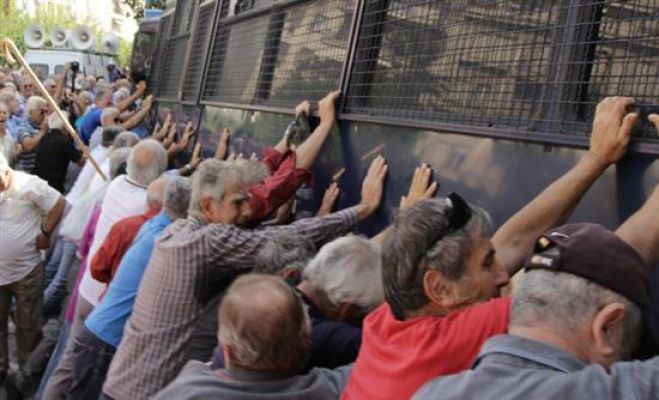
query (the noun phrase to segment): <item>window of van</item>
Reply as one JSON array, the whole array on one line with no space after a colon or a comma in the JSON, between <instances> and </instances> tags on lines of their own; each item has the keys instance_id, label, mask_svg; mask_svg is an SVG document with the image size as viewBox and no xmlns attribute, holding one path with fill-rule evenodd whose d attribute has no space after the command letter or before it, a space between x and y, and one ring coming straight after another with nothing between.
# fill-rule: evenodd
<instances>
[{"instance_id":1,"label":"window of van","mask_svg":"<svg viewBox=\"0 0 659 400\"><path fill-rule=\"evenodd\" d=\"M29 65L31 68L37 75L42 81L48 77L49 73L49 68L48 64L34 63Z\"/></svg>"}]
</instances>

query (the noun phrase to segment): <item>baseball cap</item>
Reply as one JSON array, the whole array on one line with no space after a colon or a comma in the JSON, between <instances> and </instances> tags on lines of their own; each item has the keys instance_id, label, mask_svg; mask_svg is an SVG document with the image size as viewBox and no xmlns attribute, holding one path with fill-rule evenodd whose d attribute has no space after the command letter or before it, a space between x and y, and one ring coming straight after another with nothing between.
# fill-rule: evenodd
<instances>
[{"instance_id":1,"label":"baseball cap","mask_svg":"<svg viewBox=\"0 0 659 400\"><path fill-rule=\"evenodd\" d=\"M567 224L551 230L536 240L533 254L526 263L525 271L541 269L573 274L620 294L639 307L642 313L645 326L642 341L644 347L651 342L655 345L659 343L653 331L650 315L650 296L648 287L649 273L649 265L634 248L613 232L600 225L591 223Z\"/></svg>"}]
</instances>

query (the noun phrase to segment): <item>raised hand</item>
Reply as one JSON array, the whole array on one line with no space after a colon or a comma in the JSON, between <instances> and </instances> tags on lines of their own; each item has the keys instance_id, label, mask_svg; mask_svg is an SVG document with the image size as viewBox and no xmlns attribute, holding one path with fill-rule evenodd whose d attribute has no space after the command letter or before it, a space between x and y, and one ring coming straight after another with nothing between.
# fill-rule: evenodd
<instances>
[{"instance_id":1,"label":"raised hand","mask_svg":"<svg viewBox=\"0 0 659 400\"><path fill-rule=\"evenodd\" d=\"M590 139L590 148L589 153L597 159L605 167L616 162L621 159L626 152L630 139L632 130L638 119L638 114L635 112L629 112L630 108L634 106L635 100L630 97L607 97L599 103L596 109L592 133Z\"/></svg>"},{"instance_id":2,"label":"raised hand","mask_svg":"<svg viewBox=\"0 0 659 400\"><path fill-rule=\"evenodd\" d=\"M192 137L195 133L194 126L193 128L193 124L191 121L186 124L186 127L183 135L181 139L178 144L181 150L182 150L186 149Z\"/></svg>"},{"instance_id":3,"label":"raised hand","mask_svg":"<svg viewBox=\"0 0 659 400\"><path fill-rule=\"evenodd\" d=\"M335 120L336 115L336 111L335 104L341 93L340 91L333 91L328 94L322 99L318 103L320 119L321 119L321 123L328 123L333 124Z\"/></svg>"},{"instance_id":4,"label":"raised hand","mask_svg":"<svg viewBox=\"0 0 659 400\"><path fill-rule=\"evenodd\" d=\"M220 135L218 144L215 155L215 158L223 160L227 157L228 147L229 146L230 132L228 128L224 128Z\"/></svg>"},{"instance_id":5,"label":"raised hand","mask_svg":"<svg viewBox=\"0 0 659 400\"><path fill-rule=\"evenodd\" d=\"M146 92L147 86L145 82L145 81L142 80L138 82L136 86L136 92L140 94L141 95Z\"/></svg>"},{"instance_id":6,"label":"raised hand","mask_svg":"<svg viewBox=\"0 0 659 400\"><path fill-rule=\"evenodd\" d=\"M304 116L308 117L311 113L311 105L310 101L306 100L305 100L299 104L295 107L295 116Z\"/></svg>"},{"instance_id":7,"label":"raised hand","mask_svg":"<svg viewBox=\"0 0 659 400\"><path fill-rule=\"evenodd\" d=\"M436 192L439 184L433 180L431 184L432 169L425 163L415 169L412 181L409 190L408 195L401 198L400 204L400 208L408 207L420 200L431 198Z\"/></svg>"},{"instance_id":8,"label":"raised hand","mask_svg":"<svg viewBox=\"0 0 659 400\"><path fill-rule=\"evenodd\" d=\"M388 169L384 157L378 155L372 162L363 183L361 193L361 201L358 206L358 218L363 219L372 214L380 206L384 185L384 179Z\"/></svg>"},{"instance_id":9,"label":"raised hand","mask_svg":"<svg viewBox=\"0 0 659 400\"><path fill-rule=\"evenodd\" d=\"M652 114L648 116L648 120L654 125L658 132L659 134L659 115L657 114Z\"/></svg>"},{"instance_id":10,"label":"raised hand","mask_svg":"<svg viewBox=\"0 0 659 400\"><path fill-rule=\"evenodd\" d=\"M194 169L196 169L202 159L200 151L201 151L201 143L198 141L195 145L192 154L190 162L190 166Z\"/></svg>"},{"instance_id":11,"label":"raised hand","mask_svg":"<svg viewBox=\"0 0 659 400\"><path fill-rule=\"evenodd\" d=\"M337 182L332 182L328 188L325 192L321 205L316 215L317 217L321 217L327 215L331 213L338 198L340 193L340 190Z\"/></svg>"}]
</instances>

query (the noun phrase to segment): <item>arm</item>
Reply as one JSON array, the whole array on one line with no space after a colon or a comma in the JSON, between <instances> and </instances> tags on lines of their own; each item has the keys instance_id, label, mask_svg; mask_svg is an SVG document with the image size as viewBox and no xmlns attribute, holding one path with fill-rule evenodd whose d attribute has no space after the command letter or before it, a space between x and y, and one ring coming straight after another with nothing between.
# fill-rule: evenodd
<instances>
[{"instance_id":1,"label":"arm","mask_svg":"<svg viewBox=\"0 0 659 400\"><path fill-rule=\"evenodd\" d=\"M651 265L655 263L659 260L659 218L657 218L659 211L659 186L657 186L643 206L634 214L625 221L616 231L619 236L637 250L642 257ZM650 121L659 129L659 115L653 114L649 116Z\"/></svg>"},{"instance_id":2,"label":"arm","mask_svg":"<svg viewBox=\"0 0 659 400\"><path fill-rule=\"evenodd\" d=\"M143 95L146 90L146 84L144 81L140 81L136 86L136 91L132 95L127 98L123 100L117 105L117 109L121 112L125 111L128 108L139 98Z\"/></svg>"},{"instance_id":3,"label":"arm","mask_svg":"<svg viewBox=\"0 0 659 400\"><path fill-rule=\"evenodd\" d=\"M310 169L317 157L335 122L335 103L340 95L340 91L333 91L319 101L319 111L321 122L311 135L297 148L297 153L298 157L297 164L297 168Z\"/></svg>"},{"instance_id":4,"label":"arm","mask_svg":"<svg viewBox=\"0 0 659 400\"><path fill-rule=\"evenodd\" d=\"M55 102L59 105L63 96L65 89L65 84L68 71L69 72L70 64L65 62L62 74L58 76L56 82L57 82L57 86L54 98Z\"/></svg>"},{"instance_id":5,"label":"arm","mask_svg":"<svg viewBox=\"0 0 659 400\"><path fill-rule=\"evenodd\" d=\"M127 120L123 122L122 127L127 130L129 130L136 126L146 117L152 106L153 97L151 95L146 98L141 107L139 111L134 114Z\"/></svg>"},{"instance_id":6,"label":"arm","mask_svg":"<svg viewBox=\"0 0 659 400\"><path fill-rule=\"evenodd\" d=\"M116 260L115 261L115 256L118 252L117 240L118 238L115 227L118 225L114 225L99 249L95 252L89 265L92 277L102 283L109 283L112 277L112 266Z\"/></svg>"},{"instance_id":7,"label":"arm","mask_svg":"<svg viewBox=\"0 0 659 400\"><path fill-rule=\"evenodd\" d=\"M23 149L27 151L31 151L35 149L40 142L43 137L46 133L48 128L47 123L44 121L38 133L31 137L26 133L20 140L20 144L22 145Z\"/></svg>"},{"instance_id":8,"label":"arm","mask_svg":"<svg viewBox=\"0 0 659 400\"><path fill-rule=\"evenodd\" d=\"M58 224L62 218L66 203L65 199L60 195L55 204L48 212L45 221L42 226L42 232L37 238L36 245L38 249L48 249L50 242L50 237L55 228Z\"/></svg>"},{"instance_id":9,"label":"arm","mask_svg":"<svg viewBox=\"0 0 659 400\"><path fill-rule=\"evenodd\" d=\"M636 114L626 112L627 107L633 105L634 100L630 98L615 97L604 99L597 108L590 141L590 148L587 154L578 161L577 165L547 188L506 222L495 234L492 239L499 260L511 276L519 270L538 236L547 230L563 223L568 219L587 190L601 175L607 167L616 162L625 154L633 126L638 118Z\"/></svg>"}]
</instances>

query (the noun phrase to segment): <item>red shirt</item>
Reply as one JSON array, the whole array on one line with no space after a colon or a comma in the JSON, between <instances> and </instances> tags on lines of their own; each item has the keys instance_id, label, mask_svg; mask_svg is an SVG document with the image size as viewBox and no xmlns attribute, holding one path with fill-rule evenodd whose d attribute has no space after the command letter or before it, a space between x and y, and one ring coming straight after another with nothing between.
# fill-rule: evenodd
<instances>
[{"instance_id":1,"label":"red shirt","mask_svg":"<svg viewBox=\"0 0 659 400\"><path fill-rule=\"evenodd\" d=\"M510 299L505 297L478 304L442 317L425 316L403 321L396 320L391 312L388 304L384 304L367 316L364 322L361 349L341 399L396 399L408 399L427 381L438 376L456 373L468 369L478 354L482 344L492 336L506 333L509 317Z\"/></svg>"},{"instance_id":2,"label":"red shirt","mask_svg":"<svg viewBox=\"0 0 659 400\"><path fill-rule=\"evenodd\" d=\"M102 283L109 283L114 276L123 256L130 246L144 223L160 212L151 208L147 212L141 215L127 217L116 222L112 227L101 246L95 254L90 265L92 277Z\"/></svg>"},{"instance_id":3,"label":"red shirt","mask_svg":"<svg viewBox=\"0 0 659 400\"><path fill-rule=\"evenodd\" d=\"M288 151L283 154L271 148L267 148L264 153L264 158L263 162L271 172L271 175L265 178L263 183L250 187L249 190L250 195L249 204L252 212L248 222L249 225L256 225L271 214L290 199L301 185L312 178L309 171L304 169L296 168L296 153L292 151Z\"/></svg>"}]
</instances>

